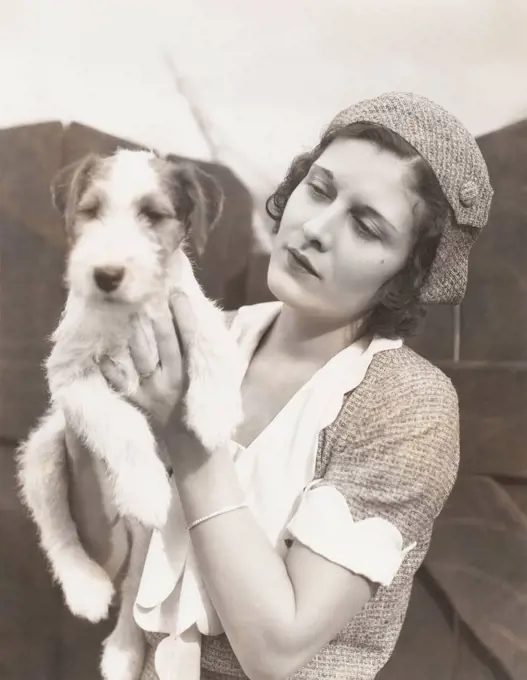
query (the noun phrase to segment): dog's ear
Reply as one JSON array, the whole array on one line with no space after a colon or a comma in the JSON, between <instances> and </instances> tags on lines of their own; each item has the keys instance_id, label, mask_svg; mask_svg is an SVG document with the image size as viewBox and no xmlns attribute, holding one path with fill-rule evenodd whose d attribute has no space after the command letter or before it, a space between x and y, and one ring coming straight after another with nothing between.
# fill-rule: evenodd
<instances>
[{"instance_id":1,"label":"dog's ear","mask_svg":"<svg viewBox=\"0 0 527 680\"><path fill-rule=\"evenodd\" d=\"M94 173L95 169L101 158L96 154L88 154L78 161L68 165L61 169L55 177L51 185L51 194L53 205L64 218L66 229L69 229L72 222L75 210Z\"/></svg>"},{"instance_id":2,"label":"dog's ear","mask_svg":"<svg viewBox=\"0 0 527 680\"><path fill-rule=\"evenodd\" d=\"M173 165L173 170L171 174L171 181L178 219L184 224L193 243L196 252L200 257L203 252L210 234L218 222L223 210L224 194L217 180L193 163L178 164L172 161Z\"/></svg>"}]
</instances>

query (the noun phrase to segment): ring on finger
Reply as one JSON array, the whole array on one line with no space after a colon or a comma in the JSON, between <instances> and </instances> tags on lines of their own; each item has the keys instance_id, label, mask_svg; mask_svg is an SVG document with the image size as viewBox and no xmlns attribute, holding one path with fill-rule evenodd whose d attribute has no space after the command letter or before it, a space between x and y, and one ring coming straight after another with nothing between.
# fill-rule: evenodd
<instances>
[{"instance_id":1,"label":"ring on finger","mask_svg":"<svg viewBox=\"0 0 527 680\"><path fill-rule=\"evenodd\" d=\"M152 370L146 373L142 374L139 375L140 380L143 381L148 379L152 377L160 367L160 362L159 360Z\"/></svg>"}]
</instances>

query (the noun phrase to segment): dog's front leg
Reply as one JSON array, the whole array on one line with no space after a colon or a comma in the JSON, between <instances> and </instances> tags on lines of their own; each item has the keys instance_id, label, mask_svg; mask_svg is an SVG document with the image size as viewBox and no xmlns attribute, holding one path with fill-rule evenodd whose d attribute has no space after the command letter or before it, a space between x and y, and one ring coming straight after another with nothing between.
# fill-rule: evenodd
<instances>
[{"instance_id":1,"label":"dog's front leg","mask_svg":"<svg viewBox=\"0 0 527 680\"><path fill-rule=\"evenodd\" d=\"M121 588L121 603L116 626L105 642L101 662L101 672L104 680L137 680L140 676L143 667L145 654L145 635L134 620L133 609L138 590L150 539L150 531L133 520L127 520L127 524L131 537L131 550L129 566Z\"/></svg>"},{"instance_id":2,"label":"dog's front leg","mask_svg":"<svg viewBox=\"0 0 527 680\"><path fill-rule=\"evenodd\" d=\"M153 434L144 415L110 388L101 375L96 372L52 392L55 403L64 411L67 422L80 439L107 466L116 506L123 515L133 517L149 527L162 527L166 520L171 500L170 484L163 464L157 455L157 445Z\"/></svg>"},{"instance_id":3,"label":"dog's front leg","mask_svg":"<svg viewBox=\"0 0 527 680\"><path fill-rule=\"evenodd\" d=\"M185 400L185 417L187 425L194 431L206 449L210 451L220 447L227 446L236 428L243 418L240 387L243 376L242 363L237 343L227 328L221 310L205 296L193 274L191 265L185 255L179 254L179 278L173 289L172 302L175 319L178 324L187 357L189 385Z\"/></svg>"}]
</instances>

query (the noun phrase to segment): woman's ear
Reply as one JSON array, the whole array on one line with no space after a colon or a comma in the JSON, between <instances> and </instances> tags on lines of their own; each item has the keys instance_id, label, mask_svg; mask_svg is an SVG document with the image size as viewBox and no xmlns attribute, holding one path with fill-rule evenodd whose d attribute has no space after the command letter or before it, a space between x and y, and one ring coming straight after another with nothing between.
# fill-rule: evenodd
<instances>
[{"instance_id":1,"label":"woman's ear","mask_svg":"<svg viewBox=\"0 0 527 680\"><path fill-rule=\"evenodd\" d=\"M101 158L96 154L88 154L78 161L68 165L61 169L52 182L51 187L51 192L52 202L55 208L63 217L65 224L66 230L69 236L74 217L75 211L81 198L89 184L93 176L95 169Z\"/></svg>"},{"instance_id":2,"label":"woman's ear","mask_svg":"<svg viewBox=\"0 0 527 680\"><path fill-rule=\"evenodd\" d=\"M193 163L180 164L169 160L173 164L173 169L170 175L173 198L178 219L184 224L190 239L193 243L196 253L201 257L210 234L218 222L223 210L224 194L217 180Z\"/></svg>"}]
</instances>

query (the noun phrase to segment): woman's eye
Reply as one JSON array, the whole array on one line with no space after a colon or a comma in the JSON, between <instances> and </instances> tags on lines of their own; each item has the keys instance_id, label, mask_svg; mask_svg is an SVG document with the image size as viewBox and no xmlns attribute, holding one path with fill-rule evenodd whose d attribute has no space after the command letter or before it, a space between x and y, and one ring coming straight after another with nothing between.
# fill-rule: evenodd
<instances>
[{"instance_id":1,"label":"woman's eye","mask_svg":"<svg viewBox=\"0 0 527 680\"><path fill-rule=\"evenodd\" d=\"M352 216L355 225L358 232L361 237L367 240L377 240L380 238L378 233L374 230L366 225L363 221L356 218Z\"/></svg>"},{"instance_id":2,"label":"woman's eye","mask_svg":"<svg viewBox=\"0 0 527 680\"><path fill-rule=\"evenodd\" d=\"M327 190L319 184L312 182L308 182L308 185L312 194L316 197L321 198L321 197L328 198L329 198L329 196Z\"/></svg>"}]
</instances>

